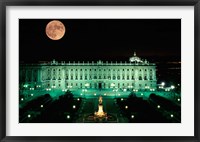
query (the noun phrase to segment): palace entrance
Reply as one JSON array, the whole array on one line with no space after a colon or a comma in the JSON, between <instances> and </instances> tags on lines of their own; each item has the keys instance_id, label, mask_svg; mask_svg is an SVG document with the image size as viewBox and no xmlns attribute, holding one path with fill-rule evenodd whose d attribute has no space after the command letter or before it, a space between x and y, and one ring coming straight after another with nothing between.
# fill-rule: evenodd
<instances>
[{"instance_id":1,"label":"palace entrance","mask_svg":"<svg viewBox=\"0 0 200 142\"><path fill-rule=\"evenodd\" d=\"M102 89L102 83L98 83L98 88L101 89Z\"/></svg>"}]
</instances>

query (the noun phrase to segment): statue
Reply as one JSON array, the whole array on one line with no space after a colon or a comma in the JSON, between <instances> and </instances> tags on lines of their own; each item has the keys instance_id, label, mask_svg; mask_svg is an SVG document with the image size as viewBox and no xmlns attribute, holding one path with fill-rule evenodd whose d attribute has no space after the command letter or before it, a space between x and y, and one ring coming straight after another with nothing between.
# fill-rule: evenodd
<instances>
[{"instance_id":1,"label":"statue","mask_svg":"<svg viewBox=\"0 0 200 142\"><path fill-rule=\"evenodd\" d=\"M98 111L99 112L95 112L94 115L96 119L96 117L99 118L103 118L107 116L107 112L106 114L103 110L103 106L102 102L103 102L102 96L99 97Z\"/></svg>"}]
</instances>

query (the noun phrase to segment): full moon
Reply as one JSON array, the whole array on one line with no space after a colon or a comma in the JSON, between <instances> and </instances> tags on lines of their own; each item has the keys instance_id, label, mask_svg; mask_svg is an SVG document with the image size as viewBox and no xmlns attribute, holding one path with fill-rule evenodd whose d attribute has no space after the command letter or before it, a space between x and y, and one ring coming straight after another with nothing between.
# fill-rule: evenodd
<instances>
[{"instance_id":1,"label":"full moon","mask_svg":"<svg viewBox=\"0 0 200 142\"><path fill-rule=\"evenodd\" d=\"M46 34L50 39L54 40L58 40L62 38L64 36L65 32L65 27L63 23L57 20L52 20L54 21L51 21L47 24L46 29Z\"/></svg>"}]
</instances>

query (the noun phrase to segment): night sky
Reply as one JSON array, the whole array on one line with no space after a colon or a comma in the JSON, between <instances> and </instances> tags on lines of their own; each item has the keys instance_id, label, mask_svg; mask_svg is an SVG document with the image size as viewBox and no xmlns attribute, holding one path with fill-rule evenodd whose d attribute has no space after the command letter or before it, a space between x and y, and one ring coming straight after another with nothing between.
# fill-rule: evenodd
<instances>
[{"instance_id":1,"label":"night sky","mask_svg":"<svg viewBox=\"0 0 200 142\"><path fill-rule=\"evenodd\" d=\"M93 61L101 60L106 61L129 61L129 57L133 55L134 51L136 51L138 56L152 61L165 60L172 60L181 61L181 20L179 19L106 19L19 19L19 53L20 61L28 62L49 61L55 59L59 61ZM46 35L45 31L46 25L52 20L60 20L65 26L66 32L63 38L57 41L49 39Z\"/></svg>"}]
</instances>

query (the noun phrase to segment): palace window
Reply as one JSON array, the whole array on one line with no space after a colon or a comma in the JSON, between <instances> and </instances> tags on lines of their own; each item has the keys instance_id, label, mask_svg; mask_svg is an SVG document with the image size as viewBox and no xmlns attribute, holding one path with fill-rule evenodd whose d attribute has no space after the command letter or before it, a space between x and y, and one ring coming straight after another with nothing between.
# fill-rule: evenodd
<instances>
[{"instance_id":1,"label":"palace window","mask_svg":"<svg viewBox=\"0 0 200 142\"><path fill-rule=\"evenodd\" d=\"M139 76L139 80L142 80L142 78L143 77Z\"/></svg>"}]
</instances>

